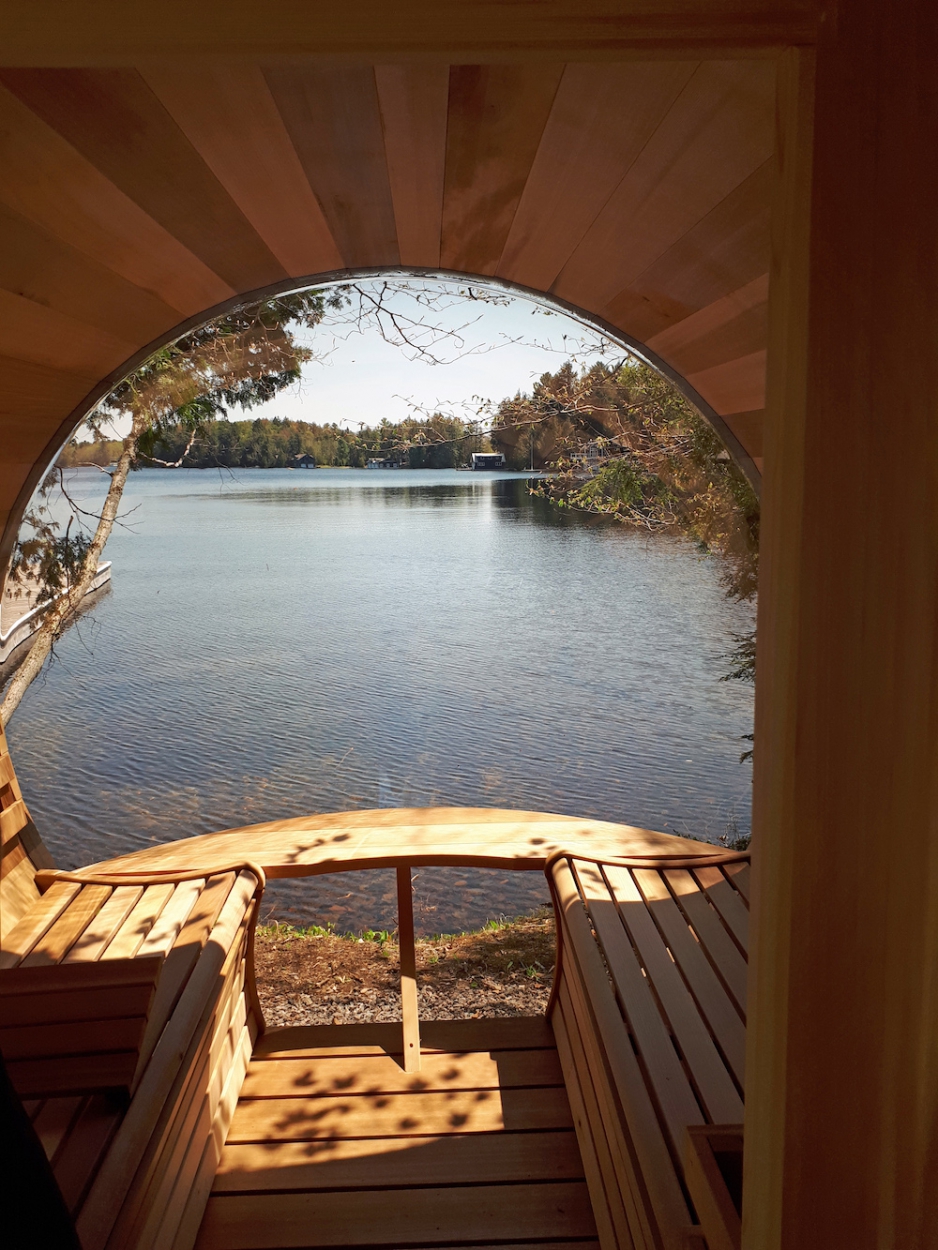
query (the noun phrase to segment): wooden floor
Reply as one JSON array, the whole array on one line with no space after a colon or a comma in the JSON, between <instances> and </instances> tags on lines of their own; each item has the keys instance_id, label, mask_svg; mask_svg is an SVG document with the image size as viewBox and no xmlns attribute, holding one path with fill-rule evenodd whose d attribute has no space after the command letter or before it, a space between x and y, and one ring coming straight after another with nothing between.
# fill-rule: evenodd
<instances>
[{"instance_id":1,"label":"wooden floor","mask_svg":"<svg viewBox=\"0 0 938 1250\"><path fill-rule=\"evenodd\" d=\"M469 1248L596 1247L595 1226L553 1036L544 1018L424 1023L421 1072L405 1075L399 1063L400 1028L393 1025L348 1025L272 1030L260 1043L248 1070L199 1235L196 1250L254 1250L293 1247Z\"/></svg>"}]
</instances>

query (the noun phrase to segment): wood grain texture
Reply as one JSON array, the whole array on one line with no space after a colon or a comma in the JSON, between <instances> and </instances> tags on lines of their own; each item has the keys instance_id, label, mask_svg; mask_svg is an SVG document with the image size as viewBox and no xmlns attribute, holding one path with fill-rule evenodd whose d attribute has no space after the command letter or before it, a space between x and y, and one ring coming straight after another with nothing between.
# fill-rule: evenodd
<instances>
[{"instance_id":1,"label":"wood grain texture","mask_svg":"<svg viewBox=\"0 0 938 1250\"><path fill-rule=\"evenodd\" d=\"M459 65L452 67L450 76L441 262L445 268L478 273L495 273L550 112L562 73L562 65L533 68Z\"/></svg>"},{"instance_id":2,"label":"wood grain texture","mask_svg":"<svg viewBox=\"0 0 938 1250\"><path fill-rule=\"evenodd\" d=\"M263 241L291 276L338 269L342 262L319 203L310 186L260 68L256 65L224 66L213 64L194 74L189 67L167 64L144 68L143 77ZM238 127L231 126L233 116L239 119Z\"/></svg>"},{"instance_id":3,"label":"wood grain texture","mask_svg":"<svg viewBox=\"0 0 938 1250\"><path fill-rule=\"evenodd\" d=\"M0 71L0 81L70 143L117 186L235 290L249 289L287 276L283 268L136 70L10 70Z\"/></svg>"},{"instance_id":4,"label":"wood grain texture","mask_svg":"<svg viewBox=\"0 0 938 1250\"><path fill-rule=\"evenodd\" d=\"M470 1245L478 1239L489 1245L509 1237L515 1245L595 1242L595 1229L553 1040L544 1018L428 1022L432 1042L458 1038L479 1049L425 1053L420 1073L405 1074L400 1063L372 1042L335 1048L329 1036L379 1038L390 1026L340 1026L279 1031L282 1043L319 1041L321 1046L276 1050L252 1061L220 1161L196 1245L292 1246L315 1245ZM534 1049L498 1048L527 1041Z\"/></svg>"},{"instance_id":5,"label":"wood grain texture","mask_svg":"<svg viewBox=\"0 0 938 1250\"><path fill-rule=\"evenodd\" d=\"M767 161L773 150L774 73L771 64L714 62L700 65L595 221L552 286L553 292L577 304L586 301L593 307L611 307L616 295L639 277ZM629 247L619 246L623 238L629 238Z\"/></svg>"},{"instance_id":6,"label":"wood grain texture","mask_svg":"<svg viewBox=\"0 0 938 1250\"><path fill-rule=\"evenodd\" d=\"M550 854L565 848L614 856L641 854L706 855L710 849L706 844L628 826L547 814L488 809L435 808L415 809L402 808L336 813L273 822L193 838L106 861L94 867L110 871L191 868L208 871L223 868L246 857L262 866L269 877L292 877L352 868L394 867L403 863L472 863L524 870L541 870Z\"/></svg>"},{"instance_id":7,"label":"wood grain texture","mask_svg":"<svg viewBox=\"0 0 938 1250\"><path fill-rule=\"evenodd\" d=\"M640 62L606 66L566 64L501 257L497 272L525 285L549 291L562 269L694 73L694 61Z\"/></svg>"},{"instance_id":8,"label":"wood grain texture","mask_svg":"<svg viewBox=\"0 0 938 1250\"><path fill-rule=\"evenodd\" d=\"M449 88L449 69L445 66L378 65L375 70L401 264L434 267L440 266L445 162Z\"/></svg>"},{"instance_id":9,"label":"wood grain texture","mask_svg":"<svg viewBox=\"0 0 938 1250\"><path fill-rule=\"evenodd\" d=\"M148 291L181 314L190 315L231 295L234 290L123 192L77 150L6 88L0 86L0 154L5 174L0 183L0 201L26 220L143 291Z\"/></svg>"},{"instance_id":10,"label":"wood grain texture","mask_svg":"<svg viewBox=\"0 0 938 1250\"><path fill-rule=\"evenodd\" d=\"M26 913L3 934L0 952L0 969L12 967L18 964L56 921L82 887L73 883L56 883L40 898L37 892ZM0 882L0 890L3 890L3 911L8 908L4 883Z\"/></svg>"},{"instance_id":11,"label":"wood grain texture","mask_svg":"<svg viewBox=\"0 0 938 1250\"><path fill-rule=\"evenodd\" d=\"M559 930L558 974L550 1008L568 1086L575 1086L574 1116L594 1204L605 1213L598 1222L601 1238L605 1220L621 1242L648 1247L700 1236L683 1204L683 1151L688 1128L709 1123L739 1122L743 1113L744 1019L740 1003L730 994L710 945L716 934L719 955L728 950L741 960L745 947L747 911L745 894L736 888L734 873L746 870L739 856L683 871L658 865L596 863L559 855L548 867Z\"/></svg>"},{"instance_id":12,"label":"wood grain texture","mask_svg":"<svg viewBox=\"0 0 938 1250\"><path fill-rule=\"evenodd\" d=\"M400 259L374 67L340 67L317 65L300 68L282 67L265 71L267 82L307 178L318 199L345 266L397 265Z\"/></svg>"},{"instance_id":13,"label":"wood grain texture","mask_svg":"<svg viewBox=\"0 0 938 1250\"><path fill-rule=\"evenodd\" d=\"M423 1056L419 1073L403 1071L399 1060L388 1055L324 1055L320 1051L301 1059L285 1056L253 1062L242 1092L242 1097L280 1097L302 1093L310 1098L345 1093L396 1093L466 1089L520 1088L563 1084L553 1049L496 1052L432 1053Z\"/></svg>"},{"instance_id":14,"label":"wood grain texture","mask_svg":"<svg viewBox=\"0 0 938 1250\"><path fill-rule=\"evenodd\" d=\"M491 1236L508 1239L589 1236L595 1228L584 1183L559 1182L555 1184L429 1188L388 1192L362 1191L355 1196L356 1219L350 1227L347 1196L342 1194L213 1197L196 1244L199 1250L215 1247L231 1250L266 1247L308 1246L310 1226L315 1227L317 1246L376 1245L423 1245L449 1241L458 1234L464 1242Z\"/></svg>"},{"instance_id":15,"label":"wood grain texture","mask_svg":"<svg viewBox=\"0 0 938 1250\"><path fill-rule=\"evenodd\" d=\"M325 1142L282 1142L225 1146L213 1187L213 1193L293 1189L306 1190L373 1187L378 1174L382 1186L389 1188L466 1183L510 1183L519 1181L581 1179L583 1167L573 1132L569 1129L542 1133L466 1134L413 1140L399 1137L338 1139Z\"/></svg>"},{"instance_id":16,"label":"wood grain texture","mask_svg":"<svg viewBox=\"0 0 938 1250\"><path fill-rule=\"evenodd\" d=\"M812 42L817 35L818 7L809 0L749 0L744 4L724 0L576 0L545 0L534 17L524 0L468 5L455 0L409 0L392 8L354 5L313 11L300 3L287 3L262 16L247 0L224 4L214 0L193 10L181 0L163 0L157 21L150 7L128 10L116 0L104 0L80 18L64 0L47 0L41 7L11 0L2 29L9 64L99 65L136 63L164 56L283 59L315 56L345 59L480 59L535 61L574 53L582 59L617 59L630 50L685 53L688 47L771 48Z\"/></svg>"}]
</instances>

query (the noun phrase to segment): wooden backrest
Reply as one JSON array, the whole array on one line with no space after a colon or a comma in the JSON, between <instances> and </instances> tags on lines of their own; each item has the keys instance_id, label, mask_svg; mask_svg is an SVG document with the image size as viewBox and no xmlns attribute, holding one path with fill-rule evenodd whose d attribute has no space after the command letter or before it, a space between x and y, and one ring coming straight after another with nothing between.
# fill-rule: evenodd
<instances>
[{"instance_id":1,"label":"wooden backrest","mask_svg":"<svg viewBox=\"0 0 938 1250\"><path fill-rule=\"evenodd\" d=\"M10 756L5 734L0 727L0 945L22 916L41 896L35 881L36 871L53 868L54 863L28 813Z\"/></svg>"}]
</instances>

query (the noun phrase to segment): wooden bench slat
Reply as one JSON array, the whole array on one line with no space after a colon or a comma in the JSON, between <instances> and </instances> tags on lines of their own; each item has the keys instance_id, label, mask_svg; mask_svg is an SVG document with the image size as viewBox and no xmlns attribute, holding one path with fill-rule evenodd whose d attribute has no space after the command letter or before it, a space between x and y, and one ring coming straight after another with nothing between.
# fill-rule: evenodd
<instances>
[{"instance_id":1,"label":"wooden bench slat","mask_svg":"<svg viewBox=\"0 0 938 1250\"><path fill-rule=\"evenodd\" d=\"M596 1220L599 1239L603 1249L620 1246L645 1248L652 1245L648 1229L648 1239L633 1236L633 1232L642 1228L640 1205L634 1201L634 1175L629 1181L620 1133L607 1136L600 1101L611 1102L611 1091L607 1089L599 1096L596 1087L600 1083L603 1066L598 1055L590 1065L584 1053L583 1038L571 1001L569 978L565 978L559 992L552 1020L559 1054L567 1075L566 1086ZM619 1110L607 1111L607 1118L616 1116Z\"/></svg>"},{"instance_id":2,"label":"wooden bench slat","mask_svg":"<svg viewBox=\"0 0 938 1250\"><path fill-rule=\"evenodd\" d=\"M646 1189L658 1217L671 1229L686 1227L690 1222L690 1214L674 1169L674 1164L640 1067L631 1046L624 1036L624 1023L569 863L564 858L554 865L552 878L563 924L563 962L570 976L570 986L581 985L602 1044L621 1112L638 1165L642 1186Z\"/></svg>"},{"instance_id":3,"label":"wooden bench slat","mask_svg":"<svg viewBox=\"0 0 938 1250\"><path fill-rule=\"evenodd\" d=\"M743 1083L745 1059L745 1024L736 1005L688 928L687 921L676 905L660 873L655 870L635 869L633 876L683 975L686 979L705 1018L720 1046L739 1084Z\"/></svg>"},{"instance_id":4,"label":"wooden bench slat","mask_svg":"<svg viewBox=\"0 0 938 1250\"><path fill-rule=\"evenodd\" d=\"M136 1016L56 1023L31 1024L14 1027L0 1026L0 1050L7 1062L31 1059L47 1059L133 1050L136 1055L150 998L149 994L140 996L141 1009Z\"/></svg>"},{"instance_id":5,"label":"wooden bench slat","mask_svg":"<svg viewBox=\"0 0 938 1250\"><path fill-rule=\"evenodd\" d=\"M75 1022L92 1021L102 1022L146 1013L152 993L152 985L149 981L136 985L107 985L96 987L86 985L81 988L27 995L2 994L0 1037L8 1030L25 1026L57 1023L69 1025ZM9 1054L0 1042L4 1055Z\"/></svg>"},{"instance_id":6,"label":"wooden bench slat","mask_svg":"<svg viewBox=\"0 0 938 1250\"><path fill-rule=\"evenodd\" d=\"M102 1250L150 1141L151 1135L177 1079L186 1054L205 1011L221 991L220 974L259 883L253 872L241 871L202 954L185 987L173 1015L161 1035L118 1132L113 1148L108 1152L77 1217L76 1228L85 1250ZM150 887L165 892L153 905L162 908L174 886Z\"/></svg>"},{"instance_id":7,"label":"wooden bench slat","mask_svg":"<svg viewBox=\"0 0 938 1250\"><path fill-rule=\"evenodd\" d=\"M144 940L156 922L164 907L175 892L175 884L146 885L137 903L133 907L120 927L100 955L101 959L129 958L135 956Z\"/></svg>"},{"instance_id":8,"label":"wooden bench slat","mask_svg":"<svg viewBox=\"0 0 938 1250\"><path fill-rule=\"evenodd\" d=\"M33 947L55 923L79 892L81 888L77 883L57 882L40 898L9 932L0 951L0 970L17 966Z\"/></svg>"},{"instance_id":9,"label":"wooden bench slat","mask_svg":"<svg viewBox=\"0 0 938 1250\"><path fill-rule=\"evenodd\" d=\"M169 1018L230 893L237 875L231 872L210 878L201 890L174 941L172 948L166 956L152 1009L147 1033L142 1048L142 1063L150 1057L166 1022Z\"/></svg>"},{"instance_id":10,"label":"wooden bench slat","mask_svg":"<svg viewBox=\"0 0 938 1250\"><path fill-rule=\"evenodd\" d=\"M606 964L615 985L619 1001L653 1087L670 1139L670 1149L675 1156L679 1155L686 1125L706 1122L672 1041L623 925L616 902L596 866L589 863L576 863L576 873L593 925L606 957Z\"/></svg>"},{"instance_id":11,"label":"wooden bench slat","mask_svg":"<svg viewBox=\"0 0 938 1250\"><path fill-rule=\"evenodd\" d=\"M22 968L59 963L67 951L81 935L110 896L112 887L101 885L82 886L80 892L58 919L34 945L31 951L21 962Z\"/></svg>"},{"instance_id":12,"label":"wooden bench slat","mask_svg":"<svg viewBox=\"0 0 938 1250\"><path fill-rule=\"evenodd\" d=\"M170 1250L190 1250L196 1239L211 1192L214 1177L237 1103L239 1090L250 1058L250 1032L246 1027L215 1110L210 1133L195 1167L191 1183L188 1187L183 1214Z\"/></svg>"},{"instance_id":13,"label":"wooden bench slat","mask_svg":"<svg viewBox=\"0 0 938 1250\"><path fill-rule=\"evenodd\" d=\"M233 1060L236 1043L242 1034L245 1019L244 1000L225 992L195 1039L171 1099L172 1111L156 1129L153 1148L135 1179L129 1199L122 1209L108 1244L117 1248L129 1243L139 1250L148 1250L157 1242L168 1246L181 1219L191 1184L212 1126L214 1110L220 1097L222 1084Z\"/></svg>"},{"instance_id":14,"label":"wooden bench slat","mask_svg":"<svg viewBox=\"0 0 938 1250\"><path fill-rule=\"evenodd\" d=\"M724 982L743 1015L746 1009L748 968L745 959L717 913L690 873L682 869L664 870L664 875L678 904L687 917L711 963Z\"/></svg>"},{"instance_id":15,"label":"wooden bench slat","mask_svg":"<svg viewBox=\"0 0 938 1250\"><path fill-rule=\"evenodd\" d=\"M193 1129L207 1096L211 1103L211 1088L219 1068L232 1053L231 1037L234 1030L240 1036L246 1016L244 1000L240 992L243 982L243 961L251 913L245 915L224 961L218 995L207 1000L178 1073L156 1121L146 1151L110 1234L108 1246L118 1250L128 1244L146 1250L151 1239L159 1234L160 1245L169 1245L174 1232L167 1215L167 1203L179 1180L180 1168L187 1167ZM172 1222L181 1221L186 1200L183 1196L172 1212Z\"/></svg>"},{"instance_id":16,"label":"wooden bench slat","mask_svg":"<svg viewBox=\"0 0 938 1250\"><path fill-rule=\"evenodd\" d=\"M54 1163L56 1155L80 1109L88 1099L81 1094L49 1098L42 1101L40 1109L33 1121L33 1126L39 1138L45 1153L50 1163Z\"/></svg>"},{"instance_id":17,"label":"wooden bench slat","mask_svg":"<svg viewBox=\"0 0 938 1250\"><path fill-rule=\"evenodd\" d=\"M166 904L136 953L141 956L156 954L166 955L173 946L205 885L205 880L196 879L179 884Z\"/></svg>"},{"instance_id":18,"label":"wooden bench slat","mask_svg":"<svg viewBox=\"0 0 938 1250\"><path fill-rule=\"evenodd\" d=\"M120 1122L125 1104L113 1096L105 1094L97 1094L87 1099L73 1124L53 1166L53 1171L67 1207L74 1214L80 1203Z\"/></svg>"},{"instance_id":19,"label":"wooden bench slat","mask_svg":"<svg viewBox=\"0 0 938 1250\"><path fill-rule=\"evenodd\" d=\"M355 1194L356 1219L353 1233L347 1214L348 1195L341 1193L225 1196L211 1197L196 1245L197 1250L253 1250L257 1248L309 1246L312 1229L318 1246L431 1244L437 1242L545 1237L594 1237L592 1213L585 1185L581 1182L560 1182L537 1185L471 1186L460 1188L362 1191Z\"/></svg>"},{"instance_id":20,"label":"wooden bench slat","mask_svg":"<svg viewBox=\"0 0 938 1250\"><path fill-rule=\"evenodd\" d=\"M97 961L143 894L143 886L120 886L115 888L111 896L78 939L65 954L63 963Z\"/></svg>"},{"instance_id":21,"label":"wooden bench slat","mask_svg":"<svg viewBox=\"0 0 938 1250\"><path fill-rule=\"evenodd\" d=\"M693 874L717 909L743 951L748 950L749 913L740 896L717 866L694 868Z\"/></svg>"},{"instance_id":22,"label":"wooden bench slat","mask_svg":"<svg viewBox=\"0 0 938 1250\"><path fill-rule=\"evenodd\" d=\"M258 1041L253 1058L276 1059L280 1053L289 1053L291 1058L332 1054L401 1054L401 1030L399 1024L379 1022L366 1024L285 1026L268 1028ZM421 1053L456 1053L475 1050L500 1051L515 1049L553 1048L553 1037L550 1025L544 1017L508 1017L496 1019L424 1021L421 1030Z\"/></svg>"},{"instance_id":23,"label":"wooden bench slat","mask_svg":"<svg viewBox=\"0 0 938 1250\"><path fill-rule=\"evenodd\" d=\"M137 1067L138 1052L136 1048L123 1051L29 1059L10 1060L6 1065L11 1082L21 1097L52 1096L93 1091L126 1089L130 1086Z\"/></svg>"},{"instance_id":24,"label":"wooden bench slat","mask_svg":"<svg viewBox=\"0 0 938 1250\"><path fill-rule=\"evenodd\" d=\"M607 867L604 874L623 919L679 1046L710 1121L716 1123L734 1123L742 1119L743 1111L742 1101L693 998L689 992L676 962L672 959L628 869ZM681 1136L675 1144L680 1149Z\"/></svg>"},{"instance_id":25,"label":"wooden bench slat","mask_svg":"<svg viewBox=\"0 0 938 1250\"><path fill-rule=\"evenodd\" d=\"M749 863L742 861L724 865L723 869L732 884L740 893L748 906L750 902L751 884L751 869Z\"/></svg>"},{"instance_id":26,"label":"wooden bench slat","mask_svg":"<svg viewBox=\"0 0 938 1250\"><path fill-rule=\"evenodd\" d=\"M0 812L0 843L18 842L26 852L34 868L52 868L53 862L30 816L27 808L20 795L14 803ZM13 789L18 790L18 784Z\"/></svg>"}]
</instances>

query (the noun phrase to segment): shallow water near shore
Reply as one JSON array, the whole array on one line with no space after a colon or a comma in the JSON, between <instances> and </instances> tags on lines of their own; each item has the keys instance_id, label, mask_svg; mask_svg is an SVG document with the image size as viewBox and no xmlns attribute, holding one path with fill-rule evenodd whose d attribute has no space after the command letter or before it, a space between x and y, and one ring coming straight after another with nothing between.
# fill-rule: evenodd
<instances>
[{"instance_id":1,"label":"shallow water near shore","mask_svg":"<svg viewBox=\"0 0 938 1250\"><path fill-rule=\"evenodd\" d=\"M752 689L720 680L734 633L750 627L751 610L725 600L717 563L680 539L646 536L609 522L568 515L531 496L522 475L419 471L145 470L132 475L125 496L125 522L108 544L113 584L60 642L56 661L30 691L8 728L16 765L34 818L59 866L72 867L155 843L253 822L350 808L456 805L535 809L618 821L715 840L749 830L750 768L738 760L752 722ZM415 873L417 924L425 932L454 931L525 911L547 898L541 874L425 869ZM269 911L294 923L334 923L340 930L394 927L393 874L376 872L270 884ZM70 489L88 505L104 494L101 474L74 469Z\"/></svg>"}]
</instances>

